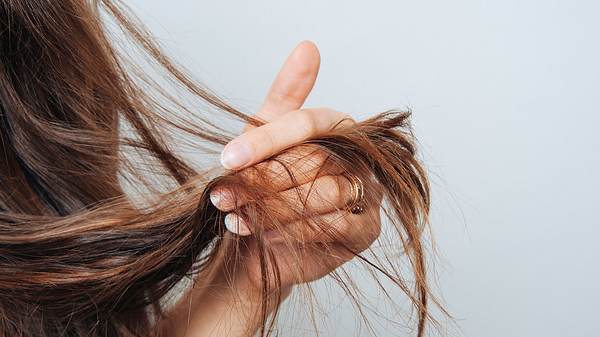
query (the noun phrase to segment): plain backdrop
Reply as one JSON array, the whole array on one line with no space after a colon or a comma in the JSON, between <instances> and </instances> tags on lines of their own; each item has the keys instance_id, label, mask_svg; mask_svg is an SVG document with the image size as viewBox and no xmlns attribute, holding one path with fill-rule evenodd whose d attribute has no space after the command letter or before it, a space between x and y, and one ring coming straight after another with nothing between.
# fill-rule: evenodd
<instances>
[{"instance_id":1,"label":"plain backdrop","mask_svg":"<svg viewBox=\"0 0 600 337\"><path fill-rule=\"evenodd\" d=\"M511 0L497 1L363 1L339 0L267 1L137 0L128 2L147 23L169 53L213 89L247 111L256 110L284 58L299 41L309 38L320 47L322 58L321 74L307 106L328 106L354 114L358 119L389 108L411 108L422 156L433 178L433 226L441 256L438 271L438 289L460 329L449 329L449 335L477 337L537 336L554 337L597 337L597 317L600 294L598 195L600 188L599 124L600 120L600 3L596 1ZM355 311L346 304L323 309L323 336L368 336L367 330L359 330ZM314 336L312 325L299 320L281 336ZM380 336L407 336L406 332L381 325ZM363 288L372 284L358 280Z\"/></svg>"}]
</instances>

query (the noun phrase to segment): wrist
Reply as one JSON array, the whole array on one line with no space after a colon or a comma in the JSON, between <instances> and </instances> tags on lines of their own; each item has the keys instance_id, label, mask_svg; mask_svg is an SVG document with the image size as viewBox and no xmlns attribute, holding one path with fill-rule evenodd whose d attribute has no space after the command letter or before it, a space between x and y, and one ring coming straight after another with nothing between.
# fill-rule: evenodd
<instances>
[{"instance_id":1,"label":"wrist","mask_svg":"<svg viewBox=\"0 0 600 337\"><path fill-rule=\"evenodd\" d=\"M225 268L219 267L210 275L200 276L193 288L188 291L169 313L169 331L166 335L172 335L189 337L220 336L240 337L253 336L261 328L265 320L291 292L292 287L286 287L280 291L273 291L264 295L259 287L249 279L245 271L230 272Z\"/></svg>"}]
</instances>

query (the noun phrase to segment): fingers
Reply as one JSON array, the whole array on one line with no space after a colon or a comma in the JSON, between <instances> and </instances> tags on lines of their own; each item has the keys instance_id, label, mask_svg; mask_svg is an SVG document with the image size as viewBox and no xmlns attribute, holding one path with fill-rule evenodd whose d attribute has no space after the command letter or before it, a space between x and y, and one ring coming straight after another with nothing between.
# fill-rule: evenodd
<instances>
[{"instance_id":1,"label":"fingers","mask_svg":"<svg viewBox=\"0 0 600 337\"><path fill-rule=\"evenodd\" d=\"M277 191L282 191L314 180L320 176L331 174L338 174L342 172L342 168L331 161L330 155L317 146L308 144L295 147L293 150L287 151L271 159L259 163L238 172L245 180L257 183L266 183Z\"/></svg>"},{"instance_id":2,"label":"fingers","mask_svg":"<svg viewBox=\"0 0 600 337\"><path fill-rule=\"evenodd\" d=\"M352 188L348 179L342 175L333 176L327 175L295 187L284 190L276 195L262 200L263 204L268 205L269 209L276 213L277 220L283 223L290 222L305 214L323 214L344 208L350 201L353 196L351 192ZM226 198L222 201L217 202L217 208L224 212L230 211L251 201L248 196L243 195L233 198Z\"/></svg>"},{"instance_id":3,"label":"fingers","mask_svg":"<svg viewBox=\"0 0 600 337\"><path fill-rule=\"evenodd\" d=\"M308 234L303 223L294 224L282 235L265 233L265 238L272 252L272 256L279 273L279 280L283 286L313 281L321 278L369 247L379 236L381 226L378 207L371 210L359 215L348 213L339 212L335 214L331 214L321 220L325 223L329 222L331 225L325 226L327 235L322 234L326 232L320 229ZM250 268L250 277L259 285L263 280L259 268ZM258 266L261 262L256 253L246 263ZM257 240L248 241L250 248L257 245ZM269 287L278 285L275 283L271 283ZM298 239L302 235L306 239ZM272 278L267 280L272 282Z\"/></svg>"},{"instance_id":4,"label":"fingers","mask_svg":"<svg viewBox=\"0 0 600 337\"><path fill-rule=\"evenodd\" d=\"M330 131L344 121L353 121L348 115L331 109L323 108L314 108L287 112L272 122L250 130L237 137L226 145L221 155L221 162L224 167L238 170L252 165L270 157L275 154L285 149L293 146L305 140L313 138L319 135Z\"/></svg>"},{"instance_id":5,"label":"fingers","mask_svg":"<svg viewBox=\"0 0 600 337\"><path fill-rule=\"evenodd\" d=\"M268 93L262 106L256 116L257 117L266 121L271 121L281 114L290 111L299 109L304 103L315 83L318 73L320 65L320 54L315 44L309 41L303 41L296 47L288 57L274 81Z\"/></svg>"},{"instance_id":6,"label":"fingers","mask_svg":"<svg viewBox=\"0 0 600 337\"><path fill-rule=\"evenodd\" d=\"M270 192L279 192L313 181L320 176L331 174L339 174L343 170L337 165L333 165L328 154L317 147L310 145L302 145L294 148L293 151L287 151L270 160L267 160L237 172L236 175L242 176L244 180L259 185L268 186ZM212 188L210 194L211 202L222 211L228 211L247 202L252 198L243 190L239 190L238 186L232 186L224 184L220 184Z\"/></svg>"},{"instance_id":7,"label":"fingers","mask_svg":"<svg viewBox=\"0 0 600 337\"><path fill-rule=\"evenodd\" d=\"M348 179L341 175L336 176L326 176L318 178L315 180L281 192L275 197L262 200L261 202L268 206L269 210L273 213L273 218L271 222L263 224L263 229L267 230L272 228L278 224L285 224L293 222L300 218L307 216L313 216L337 211L345 207L349 202L352 197L350 183ZM225 217L224 221L228 230L241 236L251 235L253 230L242 216L233 212L229 212ZM233 210L236 206L240 206L249 201L243 197L229 198L222 202L217 202L217 207L222 211L227 212ZM216 203L211 197L211 201L214 205Z\"/></svg>"},{"instance_id":8,"label":"fingers","mask_svg":"<svg viewBox=\"0 0 600 337\"><path fill-rule=\"evenodd\" d=\"M381 230L380 204L371 204L366 206L364 212L359 214L354 214L344 210L337 210L333 212L322 215L317 218L292 222L283 227L268 231L264 234L264 238L272 243L293 243L295 242L300 243L319 242L324 243L343 242L355 249L362 250L366 249L379 235Z\"/></svg>"},{"instance_id":9,"label":"fingers","mask_svg":"<svg viewBox=\"0 0 600 337\"><path fill-rule=\"evenodd\" d=\"M342 175L321 177L314 181L279 193L276 198L261 200L264 204L268 205L270 211L269 220L259 225L265 232L265 238L272 239L276 241L312 242L329 242L337 240L352 242L365 242L369 243L379 235L380 211L383 194L374 181L366 181L368 187L360 203L365 212L358 214L353 214L347 211L346 206L353 201L354 195L350 180ZM232 212L226 215L225 221L227 228L232 232L242 236L249 235L257 229L249 227L246 221L239 215Z\"/></svg>"},{"instance_id":10,"label":"fingers","mask_svg":"<svg viewBox=\"0 0 600 337\"><path fill-rule=\"evenodd\" d=\"M271 205L277 204L284 208L282 198L288 197L292 198L292 202L287 202L286 205L302 205L299 199L305 200L312 188L313 190L309 202L309 206L317 202L312 199L317 199L315 194L329 196L333 193L338 193L340 187L335 185L334 180L340 180L329 175L341 174L342 168L332 163L325 152L312 146L304 146L289 153L285 153L276 159L263 162L239 172L247 181L251 181L255 184L268 186L269 191L278 192L288 191L274 199L266 200L264 204ZM235 186L229 186L222 184L213 188L210 195L212 204L222 211L229 211L246 203L254 197L242 191L236 191Z\"/></svg>"}]
</instances>

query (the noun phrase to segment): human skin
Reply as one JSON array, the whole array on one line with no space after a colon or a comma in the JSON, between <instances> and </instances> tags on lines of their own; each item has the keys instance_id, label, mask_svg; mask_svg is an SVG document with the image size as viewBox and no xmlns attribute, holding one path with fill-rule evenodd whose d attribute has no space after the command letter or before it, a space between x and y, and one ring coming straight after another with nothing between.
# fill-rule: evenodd
<instances>
[{"instance_id":1,"label":"human skin","mask_svg":"<svg viewBox=\"0 0 600 337\"><path fill-rule=\"evenodd\" d=\"M257 116L267 123L259 127L246 126L244 132L225 146L221 157L223 167L244 173L244 168L257 164L274 154L291 147L305 140L317 137L339 124L355 122L346 114L327 108L301 109L314 85L320 67L320 56L317 48L312 42L304 41L297 46L287 59L273 83ZM218 186L211 191L211 200L222 212L229 212L225 220L229 235L248 236L247 260L245 265L226 277L223 271L218 268L209 276L204 275L201 284L186 293L170 313L171 326L176 328L175 334L188 337L221 336L242 337L254 335L262 324L261 316L256 314L260 309L260 265L253 257L253 250L257 249L253 238L249 237L251 230L236 214L230 212L235 206L227 187ZM321 249L303 246L301 250L282 243L286 238L276 231L267 232L266 237L273 245L279 263L283 263L281 282L285 298L294 285L316 280L328 274L354 256L342 247L351 247L358 252L364 250L378 237L380 229L379 210L381 199L366 205L364 213L354 215L340 209L352 198L348 180L339 175L319 177L312 184L311 169L322 160L321 153L311 153L305 163L311 162L310 166L301 164L293 168L298 174L297 186L290 181L281 181L278 186L283 196L293 203L303 202L290 189L298 186L303 192L312 189L308 202L310 207L312 195L318 196L312 202L320 204L319 212L325 221L343 234L344 242L328 242L329 251L325 252ZM286 235L319 244L329 239L312 232L290 214L281 213L287 224ZM302 273L298 273L296 268L301 268Z\"/></svg>"}]
</instances>

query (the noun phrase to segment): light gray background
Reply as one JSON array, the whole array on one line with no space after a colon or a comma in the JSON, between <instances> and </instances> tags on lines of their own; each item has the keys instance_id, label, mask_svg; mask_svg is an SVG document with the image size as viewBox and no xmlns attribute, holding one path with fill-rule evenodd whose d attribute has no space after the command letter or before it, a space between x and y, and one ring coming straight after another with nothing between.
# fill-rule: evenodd
<instances>
[{"instance_id":1,"label":"light gray background","mask_svg":"<svg viewBox=\"0 0 600 337\"><path fill-rule=\"evenodd\" d=\"M318 43L323 57L320 77L308 106L329 106L361 116L395 107L411 107L423 157L433 176L434 190L433 225L442 258L439 274L439 290L461 329L451 335L502 337L513 336L598 336L596 315L600 298L598 194L600 187L599 123L600 53L600 7L596 1L401 1L315 1L186 1L140 0L129 1L170 52L207 84L234 103L251 111L257 108L280 64L297 42L308 38ZM343 315L323 336L351 336L352 320ZM404 335L389 328L382 336ZM310 329L297 335L315 335Z\"/></svg>"}]
</instances>

